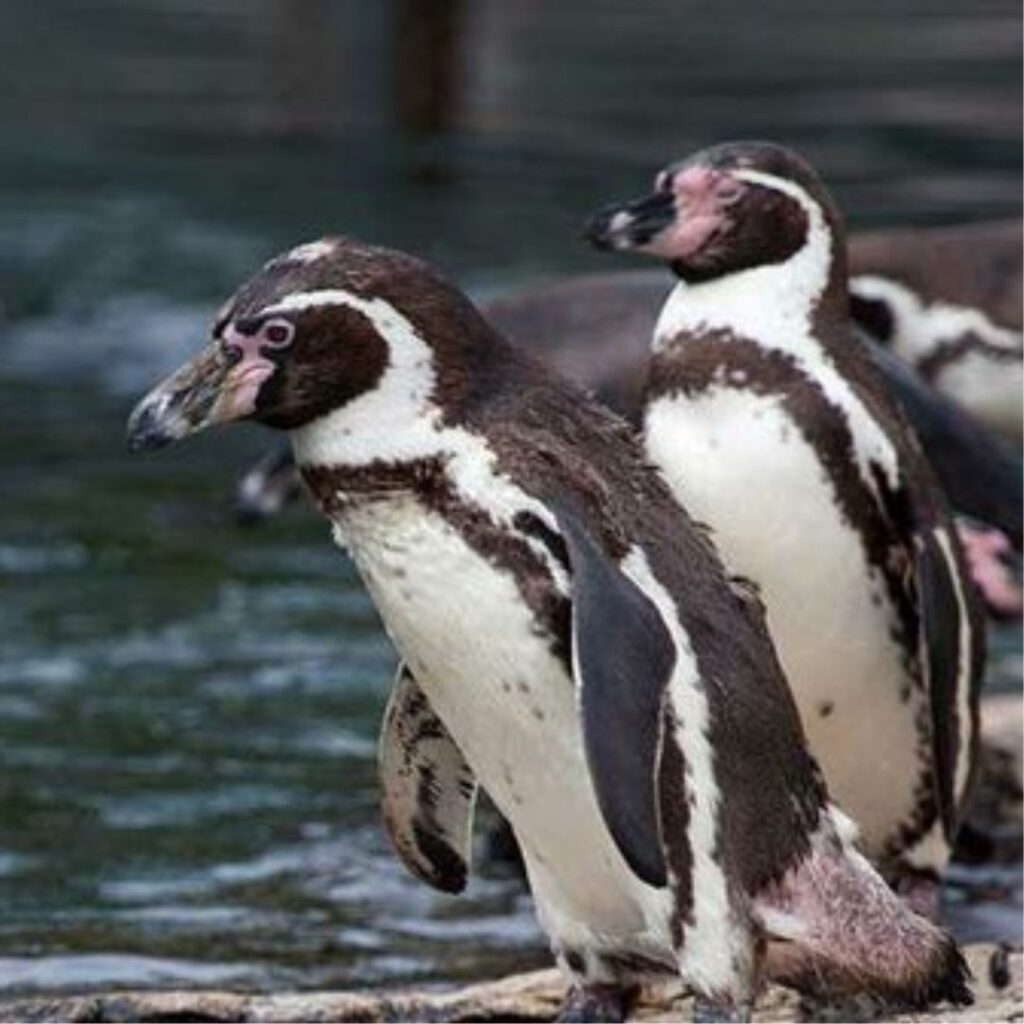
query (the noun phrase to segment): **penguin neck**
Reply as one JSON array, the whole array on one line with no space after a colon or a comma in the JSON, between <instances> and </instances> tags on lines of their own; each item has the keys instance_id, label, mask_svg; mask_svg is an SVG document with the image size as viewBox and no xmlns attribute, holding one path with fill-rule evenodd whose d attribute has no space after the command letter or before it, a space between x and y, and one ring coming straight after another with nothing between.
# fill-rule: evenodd
<instances>
[{"instance_id":1,"label":"penguin neck","mask_svg":"<svg viewBox=\"0 0 1024 1024\"><path fill-rule=\"evenodd\" d=\"M519 511L528 511L553 528L554 521L541 504L525 495L500 460L483 422L470 422L462 407L474 398L461 367L440 366L430 355L429 346L407 345L405 349L392 348L390 364L373 390L289 434L297 466L323 513L337 524L350 512L410 498L431 506L443 495L485 510L496 522L509 523ZM475 400L485 405L490 384L480 382ZM519 380L513 372L510 387Z\"/></svg>"},{"instance_id":2,"label":"penguin neck","mask_svg":"<svg viewBox=\"0 0 1024 1024\"><path fill-rule=\"evenodd\" d=\"M441 408L435 400L436 376L430 360L403 359L392 352L392 361L375 388L340 407L288 433L298 466L326 466L342 468L357 468L377 464L400 464L438 456L444 448Z\"/></svg>"},{"instance_id":3,"label":"penguin neck","mask_svg":"<svg viewBox=\"0 0 1024 1024\"><path fill-rule=\"evenodd\" d=\"M726 332L776 348L788 349L797 344L806 347L827 347L828 328L843 321L847 314L845 255L832 227L817 204L807 204L808 226L806 241L792 256L778 263L764 264L696 284L680 280L667 300L655 328L653 350L661 354L689 337Z\"/></svg>"}]
</instances>

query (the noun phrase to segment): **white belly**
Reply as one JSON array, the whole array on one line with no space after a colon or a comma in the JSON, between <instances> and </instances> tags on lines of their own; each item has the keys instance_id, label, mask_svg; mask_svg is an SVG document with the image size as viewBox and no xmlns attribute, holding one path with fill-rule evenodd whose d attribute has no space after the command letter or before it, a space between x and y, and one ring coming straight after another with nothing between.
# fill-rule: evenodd
<instances>
[{"instance_id":1,"label":"white belly","mask_svg":"<svg viewBox=\"0 0 1024 1024\"><path fill-rule=\"evenodd\" d=\"M346 513L338 538L350 549L390 636L492 799L512 824L523 849L542 924L557 940L613 948L668 949L669 896L637 880L624 862L602 821L585 762L573 683L537 629L510 575L499 571L471 549L447 522L403 498L367 511Z\"/></svg>"},{"instance_id":2,"label":"white belly","mask_svg":"<svg viewBox=\"0 0 1024 1024\"><path fill-rule=\"evenodd\" d=\"M914 790L919 780L917 718L922 697L903 668L899 649L889 636L892 615L881 579L868 571L858 536L841 518L829 480L814 451L774 398L719 387L692 399L680 396L658 399L647 413L646 441L649 457L661 466L677 497L694 517L713 527L715 543L730 570L758 582L765 602L770 632L797 702L811 746L826 775L832 797L858 822L865 848L875 854L915 804Z\"/></svg>"}]
</instances>

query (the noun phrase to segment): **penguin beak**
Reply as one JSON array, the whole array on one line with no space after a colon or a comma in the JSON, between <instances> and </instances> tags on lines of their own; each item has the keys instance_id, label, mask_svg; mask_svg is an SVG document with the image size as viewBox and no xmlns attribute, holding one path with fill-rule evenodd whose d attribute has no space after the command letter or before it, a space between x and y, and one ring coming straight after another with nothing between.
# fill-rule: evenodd
<instances>
[{"instance_id":1,"label":"penguin beak","mask_svg":"<svg viewBox=\"0 0 1024 1024\"><path fill-rule=\"evenodd\" d=\"M584 229L584 238L597 249L618 251L643 250L674 223L677 215L675 197L671 191L664 190L624 204L613 204L602 209L589 220Z\"/></svg>"},{"instance_id":2,"label":"penguin beak","mask_svg":"<svg viewBox=\"0 0 1024 1024\"><path fill-rule=\"evenodd\" d=\"M149 392L133 409L127 424L128 445L131 451L156 450L217 423L230 422L252 415L261 385L274 373L275 364L258 354L234 352L232 356L218 344L213 343Z\"/></svg>"}]
</instances>

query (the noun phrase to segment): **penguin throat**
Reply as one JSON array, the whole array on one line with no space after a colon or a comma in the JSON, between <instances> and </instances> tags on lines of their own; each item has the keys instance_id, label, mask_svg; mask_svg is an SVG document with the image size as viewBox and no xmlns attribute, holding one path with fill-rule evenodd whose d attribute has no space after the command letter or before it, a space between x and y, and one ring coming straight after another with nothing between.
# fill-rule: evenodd
<instances>
[{"instance_id":1,"label":"penguin throat","mask_svg":"<svg viewBox=\"0 0 1024 1024\"><path fill-rule=\"evenodd\" d=\"M784 262L761 265L711 280L697 281L681 279L667 301L655 330L654 347L656 352L682 334L702 333L709 330L728 329L746 337L757 338L766 334L785 333L812 338L817 317L823 306L832 302L837 286L832 234L817 204L807 204L809 228L805 244Z\"/></svg>"}]
</instances>

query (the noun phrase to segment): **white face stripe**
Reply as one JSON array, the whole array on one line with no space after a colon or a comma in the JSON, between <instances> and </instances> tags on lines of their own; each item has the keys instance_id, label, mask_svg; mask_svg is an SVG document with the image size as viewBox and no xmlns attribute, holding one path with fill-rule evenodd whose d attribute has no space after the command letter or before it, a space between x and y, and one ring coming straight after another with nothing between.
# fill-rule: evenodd
<instances>
[{"instance_id":1,"label":"white face stripe","mask_svg":"<svg viewBox=\"0 0 1024 1024\"><path fill-rule=\"evenodd\" d=\"M717 841L720 795L713 767L713 754L709 738L709 707L690 640L680 623L676 602L654 575L644 552L635 545L621 562L622 570L656 606L672 639L676 657L669 685L670 703L677 713L676 739L685 757L687 768L685 786L690 805L688 836L692 859L692 924L686 926L680 964L683 977L708 991L730 992L737 969L749 957L748 936L734 920L723 867L714 857Z\"/></svg>"},{"instance_id":2,"label":"white face stripe","mask_svg":"<svg viewBox=\"0 0 1024 1024\"><path fill-rule=\"evenodd\" d=\"M797 201L807 211L812 207L817 208L818 204L811 199L803 187L790 180L750 168L738 168L729 172L734 178L784 193Z\"/></svg>"},{"instance_id":3,"label":"white face stripe","mask_svg":"<svg viewBox=\"0 0 1024 1024\"><path fill-rule=\"evenodd\" d=\"M662 351L678 337L722 329L792 357L800 370L819 385L829 402L845 413L852 433L861 479L874 494L877 490L870 463L881 465L891 487L899 486L899 466L895 449L845 378L838 371L826 348L815 338L811 318L816 301L828 285L832 259L832 234L821 208L802 187L793 182L751 170L734 171L737 177L784 193L801 205L809 224L805 244L782 263L761 265L692 286L680 281L667 300L655 328L653 350Z\"/></svg>"},{"instance_id":4,"label":"white face stripe","mask_svg":"<svg viewBox=\"0 0 1024 1024\"><path fill-rule=\"evenodd\" d=\"M283 313L323 307L340 306L352 308L362 313L375 322L379 319L384 323L390 320L396 322L400 321L411 331L411 325L389 303L380 298L368 299L343 289L321 289L303 292L294 292L261 309L256 315L260 317Z\"/></svg>"},{"instance_id":5,"label":"white face stripe","mask_svg":"<svg viewBox=\"0 0 1024 1024\"><path fill-rule=\"evenodd\" d=\"M488 512L496 522L508 526L519 512L531 513L557 533L557 521L543 504L531 497L498 470L495 455L483 437L462 427L446 426L433 396L436 382L433 351L408 320L384 298L369 299L338 289L294 293L260 311L263 316L331 306L349 307L365 315L388 346L389 362L377 386L334 411L289 433L298 465L363 466L376 461L397 462L436 457L446 460L448 478L463 498ZM568 593L568 578L564 568L538 538L524 537L527 544L544 562L561 592Z\"/></svg>"}]
</instances>

